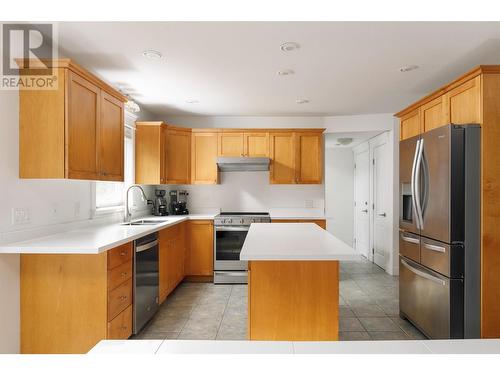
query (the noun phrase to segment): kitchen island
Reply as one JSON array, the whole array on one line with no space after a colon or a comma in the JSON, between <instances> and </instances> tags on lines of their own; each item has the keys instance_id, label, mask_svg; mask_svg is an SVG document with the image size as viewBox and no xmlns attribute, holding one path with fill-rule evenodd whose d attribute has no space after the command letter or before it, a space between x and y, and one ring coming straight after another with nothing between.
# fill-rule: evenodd
<instances>
[{"instance_id":1,"label":"kitchen island","mask_svg":"<svg viewBox=\"0 0 500 375\"><path fill-rule=\"evenodd\" d=\"M257 223L251 225L239 258L249 262L248 323L248 339L253 340L311 341L338 340L339 268L339 261L359 260L359 255L349 246L328 232L311 223Z\"/></svg>"}]
</instances>

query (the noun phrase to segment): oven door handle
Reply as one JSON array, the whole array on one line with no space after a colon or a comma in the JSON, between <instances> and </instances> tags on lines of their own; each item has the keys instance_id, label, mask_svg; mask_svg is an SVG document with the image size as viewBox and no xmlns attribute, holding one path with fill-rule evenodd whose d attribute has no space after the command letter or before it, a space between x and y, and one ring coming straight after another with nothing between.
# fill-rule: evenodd
<instances>
[{"instance_id":1,"label":"oven door handle","mask_svg":"<svg viewBox=\"0 0 500 375\"><path fill-rule=\"evenodd\" d=\"M249 226L215 226L215 230L218 231L247 231L249 230Z\"/></svg>"}]
</instances>

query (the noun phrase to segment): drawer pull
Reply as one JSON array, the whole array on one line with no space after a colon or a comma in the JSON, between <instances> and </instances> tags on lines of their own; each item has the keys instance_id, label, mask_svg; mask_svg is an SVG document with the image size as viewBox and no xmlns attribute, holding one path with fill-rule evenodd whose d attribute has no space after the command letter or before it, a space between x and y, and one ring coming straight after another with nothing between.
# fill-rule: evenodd
<instances>
[{"instance_id":1,"label":"drawer pull","mask_svg":"<svg viewBox=\"0 0 500 375\"><path fill-rule=\"evenodd\" d=\"M444 253L446 252L446 248L444 247L430 244L424 243L424 247L429 250L435 251L437 252Z\"/></svg>"},{"instance_id":2,"label":"drawer pull","mask_svg":"<svg viewBox=\"0 0 500 375\"><path fill-rule=\"evenodd\" d=\"M406 236L402 234L401 237L403 241L410 243L416 244L420 244L420 240L415 238Z\"/></svg>"},{"instance_id":3,"label":"drawer pull","mask_svg":"<svg viewBox=\"0 0 500 375\"><path fill-rule=\"evenodd\" d=\"M124 251L123 250L120 254L120 256L125 256L127 253Z\"/></svg>"},{"instance_id":4,"label":"drawer pull","mask_svg":"<svg viewBox=\"0 0 500 375\"><path fill-rule=\"evenodd\" d=\"M405 260L401 259L401 263L409 270L415 274L428 280L441 285L443 286L447 285L445 281L439 278L427 273L423 271L421 271L409 265Z\"/></svg>"},{"instance_id":5,"label":"drawer pull","mask_svg":"<svg viewBox=\"0 0 500 375\"><path fill-rule=\"evenodd\" d=\"M129 328L126 326L121 326L121 328L120 326L121 330L126 330Z\"/></svg>"}]
</instances>

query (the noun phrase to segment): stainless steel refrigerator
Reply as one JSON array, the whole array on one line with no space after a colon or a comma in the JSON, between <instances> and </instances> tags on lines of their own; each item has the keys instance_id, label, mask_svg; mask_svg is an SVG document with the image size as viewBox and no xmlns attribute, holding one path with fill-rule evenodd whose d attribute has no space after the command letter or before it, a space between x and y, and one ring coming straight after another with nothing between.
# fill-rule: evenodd
<instances>
[{"instance_id":1,"label":"stainless steel refrigerator","mask_svg":"<svg viewBox=\"0 0 500 375\"><path fill-rule=\"evenodd\" d=\"M399 285L400 316L409 320L428 337L434 339L461 338L480 338L480 332L480 137L480 127L476 125L459 126L450 124L400 142L400 167L399 270L400 274Z\"/></svg>"}]
</instances>

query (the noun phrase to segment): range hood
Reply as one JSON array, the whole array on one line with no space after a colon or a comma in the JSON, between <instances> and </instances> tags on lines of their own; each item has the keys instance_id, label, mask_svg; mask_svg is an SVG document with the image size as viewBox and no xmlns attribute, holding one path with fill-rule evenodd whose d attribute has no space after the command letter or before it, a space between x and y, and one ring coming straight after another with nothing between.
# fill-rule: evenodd
<instances>
[{"instance_id":1,"label":"range hood","mask_svg":"<svg viewBox=\"0 0 500 375\"><path fill-rule=\"evenodd\" d=\"M224 172L245 171L268 171L269 167L270 159L265 157L217 157L217 165L220 171Z\"/></svg>"}]
</instances>

